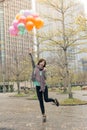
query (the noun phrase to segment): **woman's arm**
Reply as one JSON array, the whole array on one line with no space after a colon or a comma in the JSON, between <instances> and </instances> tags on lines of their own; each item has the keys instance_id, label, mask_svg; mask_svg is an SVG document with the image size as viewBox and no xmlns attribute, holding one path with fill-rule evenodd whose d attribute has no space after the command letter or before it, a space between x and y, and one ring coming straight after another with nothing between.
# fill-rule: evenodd
<instances>
[{"instance_id":1,"label":"woman's arm","mask_svg":"<svg viewBox=\"0 0 87 130\"><path fill-rule=\"evenodd\" d=\"M47 73L46 72L47 70L44 66L43 73L45 81L47 78Z\"/></svg>"},{"instance_id":2,"label":"woman's arm","mask_svg":"<svg viewBox=\"0 0 87 130\"><path fill-rule=\"evenodd\" d=\"M35 68L35 64L32 54L32 48L29 49L29 53L31 60L33 70Z\"/></svg>"},{"instance_id":3,"label":"woman's arm","mask_svg":"<svg viewBox=\"0 0 87 130\"><path fill-rule=\"evenodd\" d=\"M33 57L31 53L29 53L31 60L33 69L34 67L35 69L35 63L33 59Z\"/></svg>"}]
</instances>

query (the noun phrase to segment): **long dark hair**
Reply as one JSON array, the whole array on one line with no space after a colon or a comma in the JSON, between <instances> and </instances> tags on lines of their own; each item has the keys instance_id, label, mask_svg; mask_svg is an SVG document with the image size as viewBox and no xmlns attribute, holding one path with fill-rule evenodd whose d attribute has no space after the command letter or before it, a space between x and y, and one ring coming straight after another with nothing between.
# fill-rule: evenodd
<instances>
[{"instance_id":1,"label":"long dark hair","mask_svg":"<svg viewBox=\"0 0 87 130\"><path fill-rule=\"evenodd\" d=\"M37 64L38 65L42 62L44 61L44 66L42 67L46 67L46 60L42 58L42 59L39 60Z\"/></svg>"}]
</instances>

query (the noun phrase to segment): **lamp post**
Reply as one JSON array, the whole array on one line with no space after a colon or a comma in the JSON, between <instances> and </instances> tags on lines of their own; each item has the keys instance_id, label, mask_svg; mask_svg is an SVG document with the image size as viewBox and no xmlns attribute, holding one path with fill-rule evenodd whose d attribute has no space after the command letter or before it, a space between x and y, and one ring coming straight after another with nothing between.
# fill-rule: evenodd
<instances>
[{"instance_id":1,"label":"lamp post","mask_svg":"<svg viewBox=\"0 0 87 130\"><path fill-rule=\"evenodd\" d=\"M36 9L36 1L34 0L32 0L32 9L35 13Z\"/></svg>"},{"instance_id":2,"label":"lamp post","mask_svg":"<svg viewBox=\"0 0 87 130\"><path fill-rule=\"evenodd\" d=\"M35 52L35 57L38 58L37 54L38 56L37 51L38 51L37 46L37 41L36 32L37 34L35 27L34 30L34 38L33 36L34 40L33 38L34 42L34 49L36 53ZM36 0L31 0L32 4L31 2L32 6L32 10L35 14L36 10Z\"/></svg>"}]
</instances>

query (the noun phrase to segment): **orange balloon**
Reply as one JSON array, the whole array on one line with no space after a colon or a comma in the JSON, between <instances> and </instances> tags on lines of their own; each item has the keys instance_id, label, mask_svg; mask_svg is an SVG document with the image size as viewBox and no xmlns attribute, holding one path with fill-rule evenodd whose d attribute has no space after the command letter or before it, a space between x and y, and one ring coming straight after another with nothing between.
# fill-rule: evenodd
<instances>
[{"instance_id":1,"label":"orange balloon","mask_svg":"<svg viewBox=\"0 0 87 130\"><path fill-rule=\"evenodd\" d=\"M30 15L31 16L27 16L26 18L26 22L29 22L30 21L34 23L35 22L35 18L34 17Z\"/></svg>"},{"instance_id":2,"label":"orange balloon","mask_svg":"<svg viewBox=\"0 0 87 130\"><path fill-rule=\"evenodd\" d=\"M39 18L36 18L35 21L35 26L37 29L41 28L44 24L43 20Z\"/></svg>"},{"instance_id":3,"label":"orange balloon","mask_svg":"<svg viewBox=\"0 0 87 130\"><path fill-rule=\"evenodd\" d=\"M31 31L32 30L34 26L33 22L30 21L26 23L26 26L25 26L28 31Z\"/></svg>"},{"instance_id":4,"label":"orange balloon","mask_svg":"<svg viewBox=\"0 0 87 130\"><path fill-rule=\"evenodd\" d=\"M19 20L22 15L21 14L17 14L15 18L18 20Z\"/></svg>"}]
</instances>

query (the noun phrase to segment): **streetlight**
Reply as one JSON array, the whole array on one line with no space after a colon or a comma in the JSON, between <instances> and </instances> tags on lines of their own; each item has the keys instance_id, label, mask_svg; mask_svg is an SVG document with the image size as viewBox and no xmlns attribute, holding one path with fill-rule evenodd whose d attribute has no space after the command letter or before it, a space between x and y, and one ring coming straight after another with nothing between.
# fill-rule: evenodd
<instances>
[{"instance_id":1,"label":"streetlight","mask_svg":"<svg viewBox=\"0 0 87 130\"><path fill-rule=\"evenodd\" d=\"M37 40L36 33L37 33L35 27L34 30L34 40L33 38L34 42L34 48L35 52L37 52ZM35 14L36 10L36 0L32 0L32 10ZM35 55L35 57L37 57L37 53Z\"/></svg>"}]
</instances>

